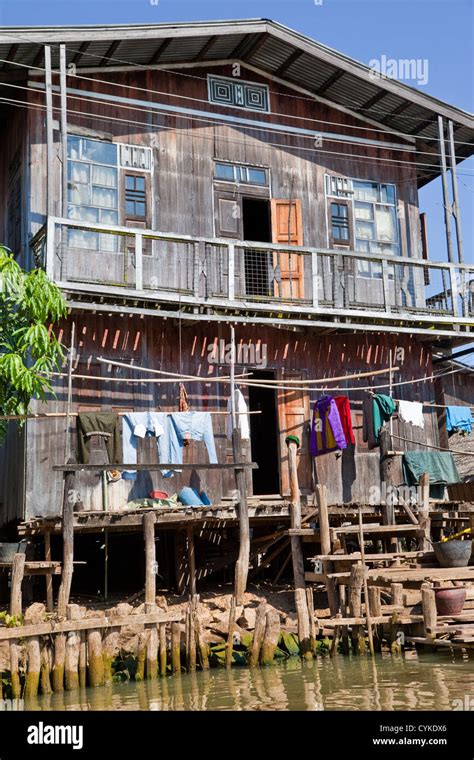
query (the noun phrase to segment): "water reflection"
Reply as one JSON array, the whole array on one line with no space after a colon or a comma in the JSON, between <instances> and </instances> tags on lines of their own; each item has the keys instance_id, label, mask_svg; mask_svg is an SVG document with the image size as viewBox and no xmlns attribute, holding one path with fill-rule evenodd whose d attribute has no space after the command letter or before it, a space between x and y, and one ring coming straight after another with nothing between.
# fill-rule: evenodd
<instances>
[{"instance_id":1,"label":"water reflection","mask_svg":"<svg viewBox=\"0 0 474 760\"><path fill-rule=\"evenodd\" d=\"M236 668L230 670L218 669L135 683L114 684L94 689L87 689L41 696L25 701L26 710L113 710L200 711L207 710L274 711L305 710L309 711L332 710L452 710L452 700L472 693L474 681L473 660L461 655L446 652L438 655L409 653L403 657L386 656L350 658L339 656L332 658L319 658L313 662L303 663L294 658L276 666L262 669Z\"/></svg>"}]
</instances>

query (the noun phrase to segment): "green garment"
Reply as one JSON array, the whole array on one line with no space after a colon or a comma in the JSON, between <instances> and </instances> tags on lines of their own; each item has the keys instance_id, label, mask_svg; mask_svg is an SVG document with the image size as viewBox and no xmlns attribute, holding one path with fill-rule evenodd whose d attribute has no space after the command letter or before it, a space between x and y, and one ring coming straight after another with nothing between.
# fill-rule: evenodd
<instances>
[{"instance_id":1,"label":"green garment","mask_svg":"<svg viewBox=\"0 0 474 760\"><path fill-rule=\"evenodd\" d=\"M403 468L405 481L409 486L418 484L423 473L428 473L430 480L430 485L448 484L457 483L460 479L452 453L440 451L435 452L413 451L408 451L403 456Z\"/></svg>"},{"instance_id":2,"label":"green garment","mask_svg":"<svg viewBox=\"0 0 474 760\"><path fill-rule=\"evenodd\" d=\"M122 446L121 447L120 427L117 413L103 413L94 412L90 413L80 413L77 418L78 450L78 463L88 464L90 460L90 447L91 436L95 434L102 435L105 441L105 445L109 460L109 464L117 464L121 463Z\"/></svg>"},{"instance_id":3,"label":"green garment","mask_svg":"<svg viewBox=\"0 0 474 760\"><path fill-rule=\"evenodd\" d=\"M384 423L389 420L392 415L396 410L396 404L391 397L383 394L375 394L373 398L373 411L374 433L376 441L378 442L381 428L382 428Z\"/></svg>"}]
</instances>

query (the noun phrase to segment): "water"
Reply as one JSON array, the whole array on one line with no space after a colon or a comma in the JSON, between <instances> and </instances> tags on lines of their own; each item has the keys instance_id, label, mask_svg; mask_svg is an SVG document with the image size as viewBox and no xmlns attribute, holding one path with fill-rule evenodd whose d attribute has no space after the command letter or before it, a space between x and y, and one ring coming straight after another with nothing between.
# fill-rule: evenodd
<instances>
[{"instance_id":1,"label":"water","mask_svg":"<svg viewBox=\"0 0 474 760\"><path fill-rule=\"evenodd\" d=\"M409 652L403 657L379 656L375 658L322 657L305 664L294 658L268 668L234 668L229 671L219 669L137 683L133 682L113 684L109 686L37 697L25 703L26 710L196 710L286 711L291 710L452 710L454 706L464 704L474 692L474 669L472 659L463 658L460 653L418 654Z\"/></svg>"}]
</instances>

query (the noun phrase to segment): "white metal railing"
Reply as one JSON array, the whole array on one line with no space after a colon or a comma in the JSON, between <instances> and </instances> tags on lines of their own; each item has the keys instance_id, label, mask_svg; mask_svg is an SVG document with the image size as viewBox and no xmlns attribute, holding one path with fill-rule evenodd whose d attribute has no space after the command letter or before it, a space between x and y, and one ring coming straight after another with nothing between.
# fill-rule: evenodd
<instances>
[{"instance_id":1,"label":"white metal railing","mask_svg":"<svg viewBox=\"0 0 474 760\"><path fill-rule=\"evenodd\" d=\"M390 316L395 319L397 315L436 315L438 321L471 323L474 315L474 266L435 262L386 254L372 254L355 251L325 249L192 236L50 217L47 222L44 264L50 277L60 284L98 292L123 294L126 290L164 301L179 298L185 303L205 302L210 305L251 304L256 309L268 310L277 306L292 312L311 313L369 314ZM37 252L45 242L38 232L35 237Z\"/></svg>"}]
</instances>

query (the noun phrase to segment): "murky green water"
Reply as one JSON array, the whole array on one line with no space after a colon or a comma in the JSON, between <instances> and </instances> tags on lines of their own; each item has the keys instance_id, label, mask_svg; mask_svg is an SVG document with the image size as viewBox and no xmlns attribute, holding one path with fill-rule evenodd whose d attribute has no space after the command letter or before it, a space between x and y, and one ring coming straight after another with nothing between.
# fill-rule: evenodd
<instances>
[{"instance_id":1,"label":"murky green water","mask_svg":"<svg viewBox=\"0 0 474 760\"><path fill-rule=\"evenodd\" d=\"M118 683L110 686L39 697L33 701L26 702L25 710L237 710L249 711L282 710L449 710L453 710L453 700L468 700L474 693L474 661L446 652L438 655L409 653L401 658L377 657L374 661L367 657L350 659L339 656L333 660L321 657L310 663L301 663L296 658L266 669L234 668L230 671L219 669L139 683Z\"/></svg>"}]
</instances>

